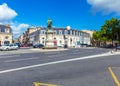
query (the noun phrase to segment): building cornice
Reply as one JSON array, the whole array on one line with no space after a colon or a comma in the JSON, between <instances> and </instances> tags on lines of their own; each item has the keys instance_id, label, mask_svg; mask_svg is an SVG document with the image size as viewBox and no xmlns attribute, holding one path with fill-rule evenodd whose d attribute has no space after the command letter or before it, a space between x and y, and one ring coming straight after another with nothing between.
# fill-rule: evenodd
<instances>
[{"instance_id":1,"label":"building cornice","mask_svg":"<svg viewBox=\"0 0 120 86\"><path fill-rule=\"evenodd\" d=\"M0 32L0 36L1 34L4 35L2 34L12 35L12 33L10 33Z\"/></svg>"}]
</instances>

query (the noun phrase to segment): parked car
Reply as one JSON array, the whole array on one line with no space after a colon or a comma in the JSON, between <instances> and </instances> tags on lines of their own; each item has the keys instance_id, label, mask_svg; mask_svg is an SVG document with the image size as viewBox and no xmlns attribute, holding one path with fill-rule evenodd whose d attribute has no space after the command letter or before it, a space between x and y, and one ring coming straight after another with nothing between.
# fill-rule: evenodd
<instances>
[{"instance_id":1,"label":"parked car","mask_svg":"<svg viewBox=\"0 0 120 86\"><path fill-rule=\"evenodd\" d=\"M120 51L120 45L116 47L118 48L116 49L119 49Z\"/></svg>"},{"instance_id":2,"label":"parked car","mask_svg":"<svg viewBox=\"0 0 120 86\"><path fill-rule=\"evenodd\" d=\"M8 44L10 45L6 45L0 46L0 49L1 51L6 50L13 50L18 49L18 46L15 44Z\"/></svg>"},{"instance_id":3,"label":"parked car","mask_svg":"<svg viewBox=\"0 0 120 86\"><path fill-rule=\"evenodd\" d=\"M45 46L42 44L36 44L32 46L34 47L32 48L43 48Z\"/></svg>"},{"instance_id":4,"label":"parked car","mask_svg":"<svg viewBox=\"0 0 120 86\"><path fill-rule=\"evenodd\" d=\"M64 48L68 48L67 43L66 45L65 43Z\"/></svg>"},{"instance_id":5,"label":"parked car","mask_svg":"<svg viewBox=\"0 0 120 86\"><path fill-rule=\"evenodd\" d=\"M89 45L87 44L83 44L82 42L81 46L83 47L87 47Z\"/></svg>"},{"instance_id":6,"label":"parked car","mask_svg":"<svg viewBox=\"0 0 120 86\"><path fill-rule=\"evenodd\" d=\"M22 45L21 43L21 47L28 47L28 45L23 43Z\"/></svg>"},{"instance_id":7,"label":"parked car","mask_svg":"<svg viewBox=\"0 0 120 86\"><path fill-rule=\"evenodd\" d=\"M58 48L64 48L64 44L60 44L62 45L57 45Z\"/></svg>"},{"instance_id":8,"label":"parked car","mask_svg":"<svg viewBox=\"0 0 120 86\"><path fill-rule=\"evenodd\" d=\"M19 43L15 43L20 49L21 45L20 43Z\"/></svg>"}]
</instances>

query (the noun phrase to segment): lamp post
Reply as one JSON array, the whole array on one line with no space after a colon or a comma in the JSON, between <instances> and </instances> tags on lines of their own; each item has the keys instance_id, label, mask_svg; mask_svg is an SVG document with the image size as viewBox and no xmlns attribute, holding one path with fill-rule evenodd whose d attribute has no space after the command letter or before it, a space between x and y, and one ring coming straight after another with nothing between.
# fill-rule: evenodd
<instances>
[{"instance_id":1,"label":"lamp post","mask_svg":"<svg viewBox=\"0 0 120 86\"><path fill-rule=\"evenodd\" d=\"M64 35L64 39L65 43L64 48L67 48L68 46L68 37L66 37L66 32ZM70 30L70 26L67 26L67 33L68 35L68 30Z\"/></svg>"}]
</instances>

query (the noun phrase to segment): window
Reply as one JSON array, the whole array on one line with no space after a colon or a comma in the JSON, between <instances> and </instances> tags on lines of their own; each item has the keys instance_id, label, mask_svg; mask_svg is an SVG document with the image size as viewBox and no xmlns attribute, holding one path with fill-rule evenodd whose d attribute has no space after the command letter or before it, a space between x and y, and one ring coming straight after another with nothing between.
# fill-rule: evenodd
<instances>
[{"instance_id":1,"label":"window","mask_svg":"<svg viewBox=\"0 0 120 86\"><path fill-rule=\"evenodd\" d=\"M56 40L56 38L53 39Z\"/></svg>"},{"instance_id":2,"label":"window","mask_svg":"<svg viewBox=\"0 0 120 86\"><path fill-rule=\"evenodd\" d=\"M84 33L80 32L80 36L84 35L82 34Z\"/></svg>"},{"instance_id":3,"label":"window","mask_svg":"<svg viewBox=\"0 0 120 86\"><path fill-rule=\"evenodd\" d=\"M62 34L62 30L59 30L59 34L61 35Z\"/></svg>"},{"instance_id":4,"label":"window","mask_svg":"<svg viewBox=\"0 0 120 86\"><path fill-rule=\"evenodd\" d=\"M44 36L42 39L44 40Z\"/></svg>"},{"instance_id":5,"label":"window","mask_svg":"<svg viewBox=\"0 0 120 86\"><path fill-rule=\"evenodd\" d=\"M78 33L79 37L80 35L80 30Z\"/></svg>"},{"instance_id":6,"label":"window","mask_svg":"<svg viewBox=\"0 0 120 86\"><path fill-rule=\"evenodd\" d=\"M68 30L68 34L70 35L70 30Z\"/></svg>"},{"instance_id":7,"label":"window","mask_svg":"<svg viewBox=\"0 0 120 86\"><path fill-rule=\"evenodd\" d=\"M9 33L9 28L5 28L5 32L8 33Z\"/></svg>"},{"instance_id":8,"label":"window","mask_svg":"<svg viewBox=\"0 0 120 86\"><path fill-rule=\"evenodd\" d=\"M72 35L74 35L74 31L72 31Z\"/></svg>"},{"instance_id":9,"label":"window","mask_svg":"<svg viewBox=\"0 0 120 86\"><path fill-rule=\"evenodd\" d=\"M45 30L41 30L41 34L45 34Z\"/></svg>"},{"instance_id":10,"label":"window","mask_svg":"<svg viewBox=\"0 0 120 86\"><path fill-rule=\"evenodd\" d=\"M5 32L5 28L3 27L1 27L1 32Z\"/></svg>"},{"instance_id":11,"label":"window","mask_svg":"<svg viewBox=\"0 0 120 86\"><path fill-rule=\"evenodd\" d=\"M59 35L59 30L55 30L57 31L57 35Z\"/></svg>"},{"instance_id":12,"label":"window","mask_svg":"<svg viewBox=\"0 0 120 86\"><path fill-rule=\"evenodd\" d=\"M70 32L70 35L72 35L72 29Z\"/></svg>"},{"instance_id":13,"label":"window","mask_svg":"<svg viewBox=\"0 0 120 86\"><path fill-rule=\"evenodd\" d=\"M39 34L41 34L41 30L39 30Z\"/></svg>"},{"instance_id":14,"label":"window","mask_svg":"<svg viewBox=\"0 0 120 86\"><path fill-rule=\"evenodd\" d=\"M44 41L41 42L44 44Z\"/></svg>"},{"instance_id":15,"label":"window","mask_svg":"<svg viewBox=\"0 0 120 86\"><path fill-rule=\"evenodd\" d=\"M65 30L62 30L62 34L65 34Z\"/></svg>"},{"instance_id":16,"label":"window","mask_svg":"<svg viewBox=\"0 0 120 86\"><path fill-rule=\"evenodd\" d=\"M72 31L72 35L75 35L75 31Z\"/></svg>"},{"instance_id":17,"label":"window","mask_svg":"<svg viewBox=\"0 0 120 86\"><path fill-rule=\"evenodd\" d=\"M60 39L60 44L62 44L62 41Z\"/></svg>"},{"instance_id":18,"label":"window","mask_svg":"<svg viewBox=\"0 0 120 86\"><path fill-rule=\"evenodd\" d=\"M68 34L68 31L66 30L65 29L64 34Z\"/></svg>"},{"instance_id":19,"label":"window","mask_svg":"<svg viewBox=\"0 0 120 86\"><path fill-rule=\"evenodd\" d=\"M72 38L70 38L70 42L72 42Z\"/></svg>"},{"instance_id":20,"label":"window","mask_svg":"<svg viewBox=\"0 0 120 86\"><path fill-rule=\"evenodd\" d=\"M76 31L76 36L78 36L78 31Z\"/></svg>"},{"instance_id":21,"label":"window","mask_svg":"<svg viewBox=\"0 0 120 86\"><path fill-rule=\"evenodd\" d=\"M54 33L57 34L57 32L58 31L54 30Z\"/></svg>"}]
</instances>

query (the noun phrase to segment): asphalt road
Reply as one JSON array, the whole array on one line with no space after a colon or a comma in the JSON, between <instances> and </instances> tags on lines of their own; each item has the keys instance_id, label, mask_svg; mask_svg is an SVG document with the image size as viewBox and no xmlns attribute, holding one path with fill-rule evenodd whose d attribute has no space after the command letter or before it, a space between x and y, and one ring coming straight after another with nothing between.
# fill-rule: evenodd
<instances>
[{"instance_id":1,"label":"asphalt road","mask_svg":"<svg viewBox=\"0 0 120 86\"><path fill-rule=\"evenodd\" d=\"M111 51L107 49L97 48L92 48L94 49L88 48L83 48L76 49L78 48L72 48L74 49L64 50L66 51L43 52L33 51L29 49L22 49L15 51L6 51L0 52L0 86L33 86L33 83L36 82L43 83L54 84L60 86L116 86L116 84L110 73L108 69L108 67L119 67L120 65L120 55L112 55L106 52ZM103 54L106 53L108 54Z\"/></svg>"}]
</instances>

